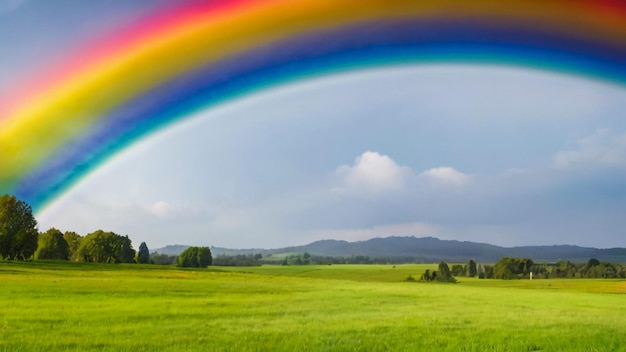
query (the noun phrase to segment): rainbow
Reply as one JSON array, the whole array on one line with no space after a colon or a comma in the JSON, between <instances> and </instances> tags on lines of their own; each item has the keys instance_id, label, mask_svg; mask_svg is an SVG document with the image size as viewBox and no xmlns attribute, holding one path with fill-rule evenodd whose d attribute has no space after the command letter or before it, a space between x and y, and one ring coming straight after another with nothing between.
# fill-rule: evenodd
<instances>
[{"instance_id":1,"label":"rainbow","mask_svg":"<svg viewBox=\"0 0 626 352\"><path fill-rule=\"evenodd\" d=\"M587 76L626 85L626 2L604 0L573 1L557 0L531 1L373 0L235 0L175 2L149 14L129 27L98 39L69 53L66 60L52 65L30 82L24 82L14 95L0 100L0 194L11 193L26 201L37 211L82 177L134 142L157 130L215 104L286 82L374 66L430 62L454 62L525 66Z\"/></svg>"}]
</instances>

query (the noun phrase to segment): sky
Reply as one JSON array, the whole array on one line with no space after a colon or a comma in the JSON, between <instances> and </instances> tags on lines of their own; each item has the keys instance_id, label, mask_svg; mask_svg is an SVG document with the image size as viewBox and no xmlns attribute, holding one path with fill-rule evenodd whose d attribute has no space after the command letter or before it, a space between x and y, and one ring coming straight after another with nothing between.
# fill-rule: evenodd
<instances>
[{"instance_id":1,"label":"sky","mask_svg":"<svg viewBox=\"0 0 626 352\"><path fill-rule=\"evenodd\" d=\"M514 66L439 63L371 68L305 79L267 89L200 111L135 143L93 171L35 215L41 231L53 227L85 234L102 229L129 236L136 245L145 241L151 249L171 244L203 245L236 248L272 248L303 244L322 239L356 241L389 236L433 236L443 239L491 243L503 246L569 244L607 248L626 246L624 238L626 198L626 87L588 78ZM54 58L59 52L105 27L127 22L157 2L55 1L0 0L0 47L0 66L0 95L45 58Z\"/></svg>"}]
</instances>

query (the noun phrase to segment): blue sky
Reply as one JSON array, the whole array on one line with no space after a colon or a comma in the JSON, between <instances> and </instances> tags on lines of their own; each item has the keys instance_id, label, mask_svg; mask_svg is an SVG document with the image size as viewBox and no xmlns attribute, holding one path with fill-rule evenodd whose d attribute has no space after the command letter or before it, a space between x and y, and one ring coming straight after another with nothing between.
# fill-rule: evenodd
<instances>
[{"instance_id":1,"label":"blue sky","mask_svg":"<svg viewBox=\"0 0 626 352\"><path fill-rule=\"evenodd\" d=\"M130 147L93 172L37 215L42 231L52 226L85 234L101 228L129 235L136 245L144 240L151 249L173 243L244 248L290 246L323 239L363 240L378 236L409 235L494 243L498 245L571 244L600 247L624 246L626 195L626 88L585 78L517 67L439 64L385 67L326 76L284 85L214 107L160 131ZM47 58L88 37L89 32L117 25L145 10L145 2L70 2L63 2L0 0L0 45L14 49L0 54L0 74L7 78L0 86L0 93Z\"/></svg>"},{"instance_id":2,"label":"blue sky","mask_svg":"<svg viewBox=\"0 0 626 352\"><path fill-rule=\"evenodd\" d=\"M99 169L39 215L41 225L88 231L105 227L157 246L180 243L238 247L273 247L300 244L323 238L362 240L377 236L412 235L494 243L505 246L535 244L573 244L605 247L622 246L626 198L626 131L621 112L626 110L626 89L581 78L519 68L453 65L391 67L324 77L283 86L207 110L141 141Z\"/></svg>"}]
</instances>

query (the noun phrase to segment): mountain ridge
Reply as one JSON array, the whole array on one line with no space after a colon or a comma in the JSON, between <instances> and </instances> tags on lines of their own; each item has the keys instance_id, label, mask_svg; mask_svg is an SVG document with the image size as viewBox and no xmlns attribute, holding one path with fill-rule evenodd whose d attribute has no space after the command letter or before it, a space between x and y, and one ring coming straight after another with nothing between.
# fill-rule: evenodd
<instances>
[{"instance_id":1,"label":"mountain ridge","mask_svg":"<svg viewBox=\"0 0 626 352\"><path fill-rule=\"evenodd\" d=\"M538 262L555 262L559 260L566 260L580 262L593 258L600 260L618 262L626 262L626 248L617 247L611 248L603 248L585 247L573 245L546 245L503 247L491 244L467 241L451 240L442 240L435 237L392 236L388 237L378 237L367 240L352 242L330 239L315 241L305 245L268 249L253 248L249 249L234 249L219 247L211 247L213 256L226 255L261 254L265 257L272 255L292 253L302 253L306 252L314 256L337 257L366 256L373 258L405 258L409 261L418 262L436 262L440 261L457 262L463 262L473 259L483 262L495 262L503 257L521 257L530 258ZM190 246L180 245L174 245L156 249L152 251L175 256Z\"/></svg>"}]
</instances>

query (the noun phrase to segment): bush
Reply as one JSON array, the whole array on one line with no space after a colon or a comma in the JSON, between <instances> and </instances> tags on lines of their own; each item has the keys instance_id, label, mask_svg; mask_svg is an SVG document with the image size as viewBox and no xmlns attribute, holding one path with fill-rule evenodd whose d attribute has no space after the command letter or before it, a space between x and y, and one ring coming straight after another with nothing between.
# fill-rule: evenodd
<instances>
[{"instance_id":1,"label":"bush","mask_svg":"<svg viewBox=\"0 0 626 352\"><path fill-rule=\"evenodd\" d=\"M437 281L441 282L456 283L457 281L452 275L450 270L448 264L444 262L441 262L438 267L439 271L439 273L436 277Z\"/></svg>"},{"instance_id":2,"label":"bush","mask_svg":"<svg viewBox=\"0 0 626 352\"><path fill-rule=\"evenodd\" d=\"M118 235L112 232L106 232L100 230L87 235L80 240L80 244L76 256L79 261L105 263L134 263L135 251L132 247L131 240L126 236Z\"/></svg>"},{"instance_id":3,"label":"bush","mask_svg":"<svg viewBox=\"0 0 626 352\"><path fill-rule=\"evenodd\" d=\"M494 277L501 279L515 279L528 278L531 270L534 264L532 260L527 258L516 258L504 257L497 262L494 267Z\"/></svg>"},{"instance_id":4,"label":"bush","mask_svg":"<svg viewBox=\"0 0 626 352\"><path fill-rule=\"evenodd\" d=\"M464 276L465 274L465 270L463 266L464 265L456 264L454 265L453 265L451 270L453 276Z\"/></svg>"},{"instance_id":5,"label":"bush","mask_svg":"<svg viewBox=\"0 0 626 352\"><path fill-rule=\"evenodd\" d=\"M54 228L52 228L38 236L38 247L34 255L35 259L44 260L68 260L69 254L69 247L67 242L64 238L62 232Z\"/></svg>"},{"instance_id":6,"label":"bush","mask_svg":"<svg viewBox=\"0 0 626 352\"><path fill-rule=\"evenodd\" d=\"M151 257L151 261L155 264L160 265L168 265L175 264L177 261L177 256L173 255L174 256L170 256L165 254L153 253Z\"/></svg>"},{"instance_id":7,"label":"bush","mask_svg":"<svg viewBox=\"0 0 626 352\"><path fill-rule=\"evenodd\" d=\"M210 249L207 247L189 247L178 256L177 261L178 266L183 267L206 267L212 264L212 257Z\"/></svg>"}]
</instances>

